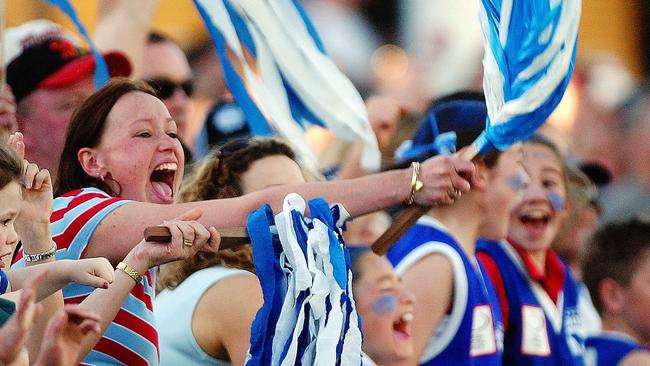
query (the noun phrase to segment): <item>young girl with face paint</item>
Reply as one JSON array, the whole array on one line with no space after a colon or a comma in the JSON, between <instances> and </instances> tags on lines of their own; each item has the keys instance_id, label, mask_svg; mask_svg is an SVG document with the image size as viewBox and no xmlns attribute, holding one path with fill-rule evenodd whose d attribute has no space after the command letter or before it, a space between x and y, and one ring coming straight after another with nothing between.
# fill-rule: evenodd
<instances>
[{"instance_id":1,"label":"young girl with face paint","mask_svg":"<svg viewBox=\"0 0 650 366\"><path fill-rule=\"evenodd\" d=\"M414 349L411 333L412 314L415 298L412 293L405 289L390 263L385 257L381 257L375 254L367 247L348 247L351 260L351 270L353 278L353 293L358 313L361 319L364 338L362 346L364 366L391 366L406 365L409 360L413 358Z\"/></svg>"},{"instance_id":2,"label":"young girl with face paint","mask_svg":"<svg viewBox=\"0 0 650 366\"><path fill-rule=\"evenodd\" d=\"M448 194L456 200L452 206L434 207L403 236L388 253L388 259L394 264L396 273L402 278L405 288L413 292L417 300L414 308L413 331L415 354L408 364L433 365L501 365L502 327L497 297L475 258L475 245L479 235L499 239L506 236L509 211L518 200L528 178L521 167L521 147L516 145L503 153L493 152L477 164L477 178L469 192L460 195L453 191ZM444 149L440 142L444 132L454 131L458 137L457 147L467 146L483 131L487 111L482 95L458 94L437 102L415 135L410 149L403 152L407 157L410 151L427 155ZM432 152L431 146L437 146Z\"/></svg>"},{"instance_id":3,"label":"young girl with face paint","mask_svg":"<svg viewBox=\"0 0 650 366\"><path fill-rule=\"evenodd\" d=\"M524 192L523 198L511 212L507 239L499 242L479 242L479 258L487 270L497 290L505 328L503 365L583 365L584 338L577 306L578 298L577 286L569 268L560 259L550 247L566 215L565 200L567 195L565 166L558 150L553 144L542 137L535 136L523 144L523 164L530 177L530 183Z\"/></svg>"}]
</instances>

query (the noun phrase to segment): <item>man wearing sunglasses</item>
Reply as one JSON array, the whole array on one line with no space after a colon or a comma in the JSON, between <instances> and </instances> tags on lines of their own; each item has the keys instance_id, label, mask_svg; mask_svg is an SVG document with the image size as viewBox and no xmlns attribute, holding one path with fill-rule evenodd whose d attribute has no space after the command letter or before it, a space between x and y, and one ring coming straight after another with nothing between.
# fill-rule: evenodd
<instances>
[{"instance_id":1,"label":"man wearing sunglasses","mask_svg":"<svg viewBox=\"0 0 650 366\"><path fill-rule=\"evenodd\" d=\"M191 104L190 97L193 91L192 74L186 55L178 45L164 35L153 32L149 36L143 55L142 78L150 84L156 91L159 97L164 103L178 127L178 134L184 149L186 163L191 162L192 154L189 148L190 142L186 140L186 129L191 110Z\"/></svg>"}]
</instances>

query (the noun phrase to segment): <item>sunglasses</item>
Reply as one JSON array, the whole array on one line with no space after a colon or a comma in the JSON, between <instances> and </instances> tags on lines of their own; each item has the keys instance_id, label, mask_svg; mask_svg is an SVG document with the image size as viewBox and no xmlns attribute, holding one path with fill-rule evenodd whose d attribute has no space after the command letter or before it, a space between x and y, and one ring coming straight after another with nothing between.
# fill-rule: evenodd
<instances>
[{"instance_id":1,"label":"sunglasses","mask_svg":"<svg viewBox=\"0 0 650 366\"><path fill-rule=\"evenodd\" d=\"M145 81L155 90L157 96L161 99L166 99L171 97L175 93L178 88L182 89L188 97L192 95L194 88L193 81L189 79L179 83L168 79L158 78L160 79L149 79Z\"/></svg>"}]
</instances>

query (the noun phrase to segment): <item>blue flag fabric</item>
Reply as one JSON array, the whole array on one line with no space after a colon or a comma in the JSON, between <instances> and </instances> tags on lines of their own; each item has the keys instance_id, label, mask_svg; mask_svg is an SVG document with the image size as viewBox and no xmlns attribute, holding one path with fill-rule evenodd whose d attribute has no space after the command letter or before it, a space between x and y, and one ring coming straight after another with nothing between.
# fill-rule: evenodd
<instances>
[{"instance_id":1,"label":"blue flag fabric","mask_svg":"<svg viewBox=\"0 0 650 366\"><path fill-rule=\"evenodd\" d=\"M306 207L304 200L296 194L290 194L285 199L282 212L274 216L269 206L262 207L249 216L247 226L252 241L254 262L264 295L264 304L257 314L251 329L251 345L246 366L268 365L361 365L361 338L360 323L352 294L351 277L349 256L342 240L342 229L349 215L341 205L329 207L323 199L311 200L308 205L312 218L303 217Z\"/></svg>"},{"instance_id":2,"label":"blue flag fabric","mask_svg":"<svg viewBox=\"0 0 650 366\"><path fill-rule=\"evenodd\" d=\"M105 85L109 80L110 76L109 75L108 67L103 57L94 45L85 28L79 19L74 9L74 8L68 0L42 0L45 2L58 7L58 8L64 12L73 23L79 32L83 37L87 43L93 55L95 62L95 66L94 83L96 88L98 89Z\"/></svg>"},{"instance_id":3,"label":"blue flag fabric","mask_svg":"<svg viewBox=\"0 0 650 366\"><path fill-rule=\"evenodd\" d=\"M482 7L480 15L485 51L484 62L484 89L488 111L488 119L484 133L478 138L475 144L482 155L495 148L504 150L514 143L528 138L548 117L560 102L569 82L575 64L578 30L581 8L581 0L481 0Z\"/></svg>"},{"instance_id":4,"label":"blue flag fabric","mask_svg":"<svg viewBox=\"0 0 650 366\"><path fill-rule=\"evenodd\" d=\"M305 163L315 168L317 162L304 138L305 129L311 124L326 127L339 137L351 141L362 141L365 147L362 159L363 166L370 171L379 170L380 156L375 136L369 124L364 102L350 81L335 65L327 55L316 30L297 0L193 0L210 34L222 65L226 82L247 118L251 130L258 135L280 134L290 142Z\"/></svg>"}]
</instances>

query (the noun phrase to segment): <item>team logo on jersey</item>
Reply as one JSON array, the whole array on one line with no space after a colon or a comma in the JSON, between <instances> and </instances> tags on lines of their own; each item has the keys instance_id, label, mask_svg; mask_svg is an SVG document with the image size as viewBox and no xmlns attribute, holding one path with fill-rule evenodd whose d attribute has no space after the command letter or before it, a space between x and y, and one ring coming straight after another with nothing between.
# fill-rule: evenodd
<instances>
[{"instance_id":1,"label":"team logo on jersey","mask_svg":"<svg viewBox=\"0 0 650 366\"><path fill-rule=\"evenodd\" d=\"M550 356L550 345L547 331L546 318L543 310L541 307L529 305L522 305L521 313L522 315L522 336L521 351L523 355L540 356Z\"/></svg>"},{"instance_id":2,"label":"team logo on jersey","mask_svg":"<svg viewBox=\"0 0 650 366\"><path fill-rule=\"evenodd\" d=\"M489 305L479 305L474 307L473 313L471 337L470 357L474 357L483 356L497 353L497 343L494 328L494 323L491 309Z\"/></svg>"}]
</instances>

